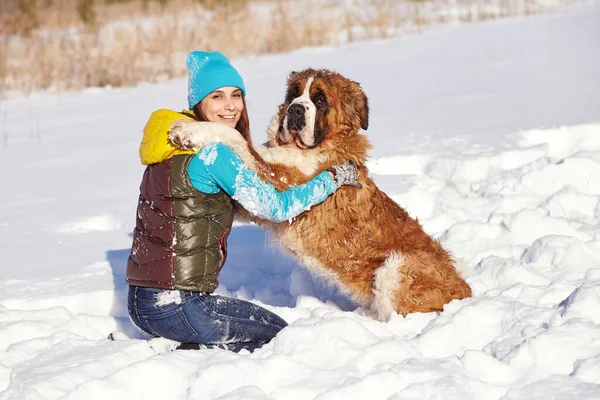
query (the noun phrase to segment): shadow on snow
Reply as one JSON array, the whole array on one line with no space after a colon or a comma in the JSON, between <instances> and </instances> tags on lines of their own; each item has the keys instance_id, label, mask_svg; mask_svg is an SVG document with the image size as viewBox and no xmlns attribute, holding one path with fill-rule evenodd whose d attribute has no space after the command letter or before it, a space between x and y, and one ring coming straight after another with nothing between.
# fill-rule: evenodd
<instances>
[{"instance_id":1,"label":"shadow on snow","mask_svg":"<svg viewBox=\"0 0 600 400\"><path fill-rule=\"evenodd\" d=\"M352 302L318 280L311 277L310 273L275 243L274 244L264 228L254 225L241 225L233 228L228 241L228 255L226 263L219 277L220 284L217 293L249 300L257 300L265 304L273 306L294 307L300 297L307 296L314 297L323 302L331 302L347 312L356 308ZM127 286L125 280L126 265L130 249L108 250L106 256L112 270L115 293L114 305L111 313L118 321L120 330L132 336L140 336L129 320L127 310Z\"/></svg>"}]
</instances>

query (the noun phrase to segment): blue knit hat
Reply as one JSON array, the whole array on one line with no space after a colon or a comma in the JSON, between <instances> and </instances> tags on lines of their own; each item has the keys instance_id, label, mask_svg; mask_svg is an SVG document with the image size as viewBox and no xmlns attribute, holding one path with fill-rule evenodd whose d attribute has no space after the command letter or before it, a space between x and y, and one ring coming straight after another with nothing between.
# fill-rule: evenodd
<instances>
[{"instance_id":1,"label":"blue knit hat","mask_svg":"<svg viewBox=\"0 0 600 400\"><path fill-rule=\"evenodd\" d=\"M186 66L188 70L188 97L189 109L191 110L208 95L215 90L226 86L230 86L240 88L244 96L246 95L243 79L225 56L219 52L192 51L187 55Z\"/></svg>"}]
</instances>

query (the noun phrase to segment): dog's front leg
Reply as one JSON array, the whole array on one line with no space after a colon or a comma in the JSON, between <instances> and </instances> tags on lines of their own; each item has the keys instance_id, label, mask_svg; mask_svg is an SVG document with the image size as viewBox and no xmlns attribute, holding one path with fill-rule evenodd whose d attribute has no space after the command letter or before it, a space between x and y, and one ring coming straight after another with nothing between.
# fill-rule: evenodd
<instances>
[{"instance_id":1,"label":"dog's front leg","mask_svg":"<svg viewBox=\"0 0 600 400\"><path fill-rule=\"evenodd\" d=\"M272 184L278 191L283 191L293 186L305 183L315 175L307 175L295 167L265 161L261 156L241 135L238 131L223 124L207 122L193 122L177 121L170 126L169 138L173 144L182 148L195 150L202 146L217 142L225 144L234 150L246 165L260 176L262 180ZM276 149L279 154L284 149Z\"/></svg>"},{"instance_id":2,"label":"dog's front leg","mask_svg":"<svg viewBox=\"0 0 600 400\"><path fill-rule=\"evenodd\" d=\"M253 170L265 181L272 184L279 191L283 191L289 189L290 187L305 183L311 179L317 174L306 174L295 167L266 161L254 148L250 147L249 150L255 163Z\"/></svg>"}]
</instances>

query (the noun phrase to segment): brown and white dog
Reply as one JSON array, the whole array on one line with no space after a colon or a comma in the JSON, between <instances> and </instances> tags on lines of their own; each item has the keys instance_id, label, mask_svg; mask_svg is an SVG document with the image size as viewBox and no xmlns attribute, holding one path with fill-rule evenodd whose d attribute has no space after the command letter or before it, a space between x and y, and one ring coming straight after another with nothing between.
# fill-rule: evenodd
<instances>
[{"instance_id":1,"label":"brown and white dog","mask_svg":"<svg viewBox=\"0 0 600 400\"><path fill-rule=\"evenodd\" d=\"M308 69L301 72L292 72L289 77L286 97L272 121L268 133L269 145L253 148L234 130L200 122L177 122L171 128L170 137L173 142L187 148L200 146L217 141L224 142L234 149L248 166L281 190L306 181L322 171L352 159L359 167L361 188L342 187L324 201L290 221L279 223L264 221L259 222L270 229L281 245L295 255L310 271L336 286L360 305L374 311L378 319L387 321L393 312L405 315L412 312L441 311L447 302L471 296L471 289L458 273L455 262L438 241L426 234L419 223L377 187L369 177L365 164L370 144L365 135L358 133L360 129L367 130L369 114L367 98L358 84L332 71Z\"/></svg>"}]
</instances>

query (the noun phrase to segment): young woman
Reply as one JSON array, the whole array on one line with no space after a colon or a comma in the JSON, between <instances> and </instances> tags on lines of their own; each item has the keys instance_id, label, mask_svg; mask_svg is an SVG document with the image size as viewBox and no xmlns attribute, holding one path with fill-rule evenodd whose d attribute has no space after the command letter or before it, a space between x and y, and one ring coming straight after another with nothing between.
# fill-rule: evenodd
<instances>
[{"instance_id":1,"label":"young woman","mask_svg":"<svg viewBox=\"0 0 600 400\"><path fill-rule=\"evenodd\" d=\"M184 118L225 124L236 129L246 140L250 140L249 123L245 102L245 87L241 77L220 52L192 51L187 58L189 111L180 113L163 109L153 113L145 128L140 153L143 164L147 165L141 185L133 243L127 267L127 282L129 286L128 308L131 319L136 326L151 336L167 338L182 343L181 348L222 347L236 352L242 349L251 351L270 341L287 323L270 311L246 301L213 294L218 285L218 276L226 260L227 242L234 214L233 199L257 217L274 221L284 221L321 202L341 185L355 184L358 174L351 164L332 169L335 174L324 171L305 184L280 192L245 166L240 158L226 145L218 143L203 147L197 154L177 149L165 140L168 128L175 120Z\"/></svg>"}]
</instances>

